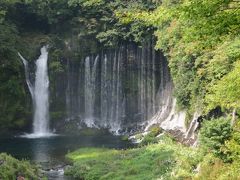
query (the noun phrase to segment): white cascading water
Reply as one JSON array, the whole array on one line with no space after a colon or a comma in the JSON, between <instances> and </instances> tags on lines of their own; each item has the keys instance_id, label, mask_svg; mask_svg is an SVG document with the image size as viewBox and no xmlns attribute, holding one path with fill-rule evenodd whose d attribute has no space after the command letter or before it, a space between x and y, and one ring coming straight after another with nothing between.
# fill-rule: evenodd
<instances>
[{"instance_id":1,"label":"white cascading water","mask_svg":"<svg viewBox=\"0 0 240 180\"><path fill-rule=\"evenodd\" d=\"M146 94L147 90L146 92L146 81L147 83L146 76L147 78L146 73L146 64L145 55L145 51L143 48L141 57L140 61L141 59L140 72L140 84L139 91L140 103L139 103L141 107L140 108L140 112L142 116L142 118L146 120L147 118L148 120L148 116L146 108L147 101Z\"/></svg>"},{"instance_id":2,"label":"white cascading water","mask_svg":"<svg viewBox=\"0 0 240 180\"><path fill-rule=\"evenodd\" d=\"M67 62L67 69L66 108L67 120L75 119L79 119L81 128L85 126L92 127L107 128L116 134L131 130L131 127L135 127L141 123L151 118L158 109L158 102L155 100L159 82L157 82L159 62L161 57L155 54L155 50L149 45L143 48L121 47L113 51L105 51L99 56L90 56L86 58L77 65L69 60ZM74 103L77 98L78 104Z\"/></svg>"},{"instance_id":3,"label":"white cascading water","mask_svg":"<svg viewBox=\"0 0 240 180\"><path fill-rule=\"evenodd\" d=\"M139 51L141 52L138 52L137 58L139 62L138 67L139 71L138 72L138 102L139 100L138 106L138 110L141 115L141 120L144 121L149 120L156 113L156 109L157 105L156 98L157 93L156 90L156 78L157 80L156 73L156 61L155 50L151 51L150 49L152 48L148 47L147 49L144 48ZM164 84L160 84L160 89L163 85Z\"/></svg>"},{"instance_id":4,"label":"white cascading water","mask_svg":"<svg viewBox=\"0 0 240 180\"><path fill-rule=\"evenodd\" d=\"M107 128L112 132L117 134L130 125L134 126L143 125L147 132L152 125L157 124L166 130L179 130L185 134L189 138L194 138L194 133L198 126L197 119L199 115L194 118L188 130L186 130L185 123L185 112L176 112L176 100L172 97L173 85L171 81L170 74L166 59L163 58L148 45L135 51L130 48L126 51L120 48L112 53L107 52L101 56L92 57L94 56L87 57L80 68L74 65L71 61L67 60L67 75L66 104L67 120L75 119L79 119L89 127ZM25 135L28 137L39 137L51 135L48 124L49 118L49 95L48 91L49 85L47 63L48 56L47 47L44 46L41 50L41 55L36 62L35 82L33 86L29 74L28 62L19 54L24 64L25 70L26 81L33 100L34 112L33 134ZM135 96L132 100L127 93L131 89L131 97ZM132 82L126 88L126 82ZM133 104L136 109L131 111ZM129 116L131 113L135 113L135 116ZM132 118L134 119L131 125Z\"/></svg>"},{"instance_id":5,"label":"white cascading water","mask_svg":"<svg viewBox=\"0 0 240 180\"><path fill-rule=\"evenodd\" d=\"M31 83L29 75L29 71L28 62L25 58L23 58L19 52L18 54L22 61L24 65L25 74L26 82L28 86L31 96L34 102L34 88Z\"/></svg>"},{"instance_id":6,"label":"white cascading water","mask_svg":"<svg viewBox=\"0 0 240 180\"><path fill-rule=\"evenodd\" d=\"M35 105L34 116L33 133L36 134L42 135L50 133L49 132L49 88L48 68L47 64L48 56L47 48L44 46L41 50L41 54L39 58L36 62L36 73L34 89L34 93Z\"/></svg>"},{"instance_id":7,"label":"white cascading water","mask_svg":"<svg viewBox=\"0 0 240 180\"><path fill-rule=\"evenodd\" d=\"M177 112L176 109L176 99L173 99L172 103L172 107L170 112L167 118L162 122L160 126L164 129L167 130L179 130L184 133L186 132L185 121L186 113L183 111Z\"/></svg>"},{"instance_id":8,"label":"white cascading water","mask_svg":"<svg viewBox=\"0 0 240 180\"><path fill-rule=\"evenodd\" d=\"M120 59L121 61L120 52L118 57L118 59L116 54L115 53L114 59L112 75L112 96L111 101L112 99L111 107L112 105L111 110L110 127L110 131L115 133L118 134L118 132L121 128L121 117L124 113L124 102L125 101L121 102L121 97L122 95L121 90L120 71Z\"/></svg>"},{"instance_id":9,"label":"white cascading water","mask_svg":"<svg viewBox=\"0 0 240 180\"><path fill-rule=\"evenodd\" d=\"M94 123L92 118L93 113L91 112L93 112L92 101L93 101L92 94L91 75L90 63L90 59L88 56L85 60L85 121L88 127L89 125L89 127L93 126L93 122Z\"/></svg>"},{"instance_id":10,"label":"white cascading water","mask_svg":"<svg viewBox=\"0 0 240 180\"><path fill-rule=\"evenodd\" d=\"M71 108L70 97L71 96L70 89L70 81L71 83L69 68L70 70L69 64L69 60L67 60L67 77L68 81L67 81L66 96L66 101L65 99L66 103L66 110L68 118L65 120L69 121L72 117L71 118L72 114L71 116L71 110L72 106Z\"/></svg>"},{"instance_id":11,"label":"white cascading water","mask_svg":"<svg viewBox=\"0 0 240 180\"><path fill-rule=\"evenodd\" d=\"M107 98L108 96L107 91L108 86L107 71L108 70L107 67L107 56L105 55L102 65L101 80L101 121L100 125L103 127L107 127L108 125L108 113Z\"/></svg>"},{"instance_id":12,"label":"white cascading water","mask_svg":"<svg viewBox=\"0 0 240 180\"><path fill-rule=\"evenodd\" d=\"M79 121L89 127L107 128L116 134L124 132L134 132L135 129L145 127L147 132L151 126L155 124L160 125L163 129L176 131L180 130L184 135L187 131L185 124L185 112L178 112L176 106L176 101L173 97L173 84L171 80L168 63L161 53L155 51L151 44L147 44L140 48L128 46L123 46L113 51L105 51L94 59L93 55L88 57L77 66L74 62L68 61L67 72L66 105L67 115L67 119L79 119ZM197 126L196 119L188 131L187 136L191 137ZM75 103L76 99L78 103Z\"/></svg>"},{"instance_id":13,"label":"white cascading water","mask_svg":"<svg viewBox=\"0 0 240 180\"><path fill-rule=\"evenodd\" d=\"M192 120L187 131L185 135L185 138L192 139L194 139L194 141L197 137L195 133L197 129L199 126L198 118L200 117L201 113L195 112Z\"/></svg>"},{"instance_id":14,"label":"white cascading water","mask_svg":"<svg viewBox=\"0 0 240 180\"><path fill-rule=\"evenodd\" d=\"M96 75L98 74L96 74L98 62L99 57L97 56L95 59L94 64L92 68L92 72L91 73L90 59L88 56L85 60L85 122L88 127L93 127L95 126L94 117L94 109L95 97L95 93Z\"/></svg>"},{"instance_id":15,"label":"white cascading water","mask_svg":"<svg viewBox=\"0 0 240 180\"><path fill-rule=\"evenodd\" d=\"M147 126L145 127L145 131L147 131L152 125L157 124L161 125L162 122L169 118L170 113L173 109L173 105L172 90L172 83L170 82L166 84L165 87L160 87L158 91L157 101L159 101L160 102L158 110L154 116L147 121Z\"/></svg>"},{"instance_id":16,"label":"white cascading water","mask_svg":"<svg viewBox=\"0 0 240 180\"><path fill-rule=\"evenodd\" d=\"M99 62L99 56L96 56L95 61L94 59L94 64L92 70L91 77L91 81L92 89L91 87L92 91L92 99L91 106L93 110L94 111L95 95L96 86L95 88L96 84L97 72L98 60ZM93 113L92 111L92 116L94 116L94 112Z\"/></svg>"},{"instance_id":17,"label":"white cascading water","mask_svg":"<svg viewBox=\"0 0 240 180\"><path fill-rule=\"evenodd\" d=\"M47 64L48 56L47 48L48 47L44 46L41 49L41 54L39 58L37 59L36 64L35 82L33 87L30 81L29 75L28 62L18 53L23 62L25 69L26 81L30 92L32 96L33 103L34 109L33 132L32 134L28 134L23 136L30 138L47 137L52 135L54 135L50 133L49 126L49 87L48 68Z\"/></svg>"},{"instance_id":18,"label":"white cascading water","mask_svg":"<svg viewBox=\"0 0 240 180\"><path fill-rule=\"evenodd\" d=\"M118 66L116 54L115 55L113 62L113 72L112 79L113 77L112 86L112 96L111 98L112 102L111 113L110 111L111 115L111 120L115 120L115 118L116 118L118 114L118 110L116 109L119 109L115 106L117 106L118 96L118 89L116 84L118 84L118 80L117 80L118 78L117 73L118 73L117 66Z\"/></svg>"}]
</instances>

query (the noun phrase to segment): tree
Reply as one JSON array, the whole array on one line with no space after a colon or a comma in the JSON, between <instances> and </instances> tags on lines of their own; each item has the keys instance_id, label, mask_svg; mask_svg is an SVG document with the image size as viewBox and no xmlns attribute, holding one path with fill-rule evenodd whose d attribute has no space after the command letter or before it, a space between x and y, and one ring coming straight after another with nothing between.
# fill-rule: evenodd
<instances>
[{"instance_id":1,"label":"tree","mask_svg":"<svg viewBox=\"0 0 240 180\"><path fill-rule=\"evenodd\" d=\"M209 152L210 151L211 152L220 158L225 159L226 157L224 152L222 149L223 146L224 148L225 141L229 140L231 137L232 128L230 126L228 119L221 118L219 119L213 119L209 121L204 121L203 125L200 131L200 143L203 149L205 149Z\"/></svg>"},{"instance_id":2,"label":"tree","mask_svg":"<svg viewBox=\"0 0 240 180\"><path fill-rule=\"evenodd\" d=\"M163 0L161 4L155 9L151 11L147 10L127 11L123 14L118 14L121 20L127 22L140 20L148 26L152 26L156 28L155 34L157 38L156 48L160 49L164 52L168 59L172 77L175 85L175 94L179 107L192 110L196 107L204 109L203 105L209 85L214 84L229 72L233 63L238 60L239 56L240 48L238 39L240 26L240 2L232 0L213 0L209 1L205 0L185 0L181 1L171 0Z\"/></svg>"},{"instance_id":3,"label":"tree","mask_svg":"<svg viewBox=\"0 0 240 180\"><path fill-rule=\"evenodd\" d=\"M237 61L234 65L234 69L229 73L221 79L214 85L210 88L210 91L206 98L208 101L208 105L209 109L210 109L219 105L223 108L229 109L232 110L232 120L231 124L233 125L235 120L235 116L236 110L239 110L240 106L240 61Z\"/></svg>"}]
</instances>

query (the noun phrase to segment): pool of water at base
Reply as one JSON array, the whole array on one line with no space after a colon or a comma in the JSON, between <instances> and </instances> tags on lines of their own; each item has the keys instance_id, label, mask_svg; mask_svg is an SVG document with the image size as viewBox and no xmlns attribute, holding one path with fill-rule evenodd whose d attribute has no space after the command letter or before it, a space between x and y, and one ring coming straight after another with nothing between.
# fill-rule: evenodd
<instances>
[{"instance_id":1,"label":"pool of water at base","mask_svg":"<svg viewBox=\"0 0 240 180\"><path fill-rule=\"evenodd\" d=\"M12 137L8 137L0 138L0 152L5 152L19 159L25 159L41 165L44 172L49 180L70 180L73 178L64 176L64 167L66 166L66 162L65 155L70 152L82 147L100 147L120 149L123 149L134 146L130 142L124 141L119 136L115 136L110 134L99 134L95 135L81 135L75 136L61 135L42 138L34 138Z\"/></svg>"}]
</instances>

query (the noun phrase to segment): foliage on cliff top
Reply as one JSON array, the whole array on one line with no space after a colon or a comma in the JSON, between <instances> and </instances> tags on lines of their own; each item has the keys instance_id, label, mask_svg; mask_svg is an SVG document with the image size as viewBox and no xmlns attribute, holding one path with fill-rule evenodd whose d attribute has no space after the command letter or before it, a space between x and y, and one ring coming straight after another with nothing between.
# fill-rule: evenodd
<instances>
[{"instance_id":1,"label":"foliage on cliff top","mask_svg":"<svg viewBox=\"0 0 240 180\"><path fill-rule=\"evenodd\" d=\"M208 101L209 109L211 109L211 107L220 106L223 108L233 109L236 108L239 110L240 108L240 61L238 61L232 65L234 66L233 70L226 75L221 78L215 85L210 88L210 92L207 96L206 98Z\"/></svg>"},{"instance_id":2,"label":"foliage on cliff top","mask_svg":"<svg viewBox=\"0 0 240 180\"><path fill-rule=\"evenodd\" d=\"M160 6L152 11L145 11L139 10L135 12L126 9L124 13L118 13L119 20L126 23L134 21L140 21L145 24L157 28L155 32L157 39L157 43L156 48L163 50L165 54L168 58L175 87L175 94L177 98L179 106L183 108L189 108L193 111L197 109L203 110L207 113L210 109L205 109L209 101L205 99L205 95L211 93L211 87L218 83L221 78L231 72L235 65L234 62L239 61L240 55L240 43L239 39L240 29L240 2L232 0L211 0L213 1L194 0L190 1L186 0L182 1L168 0L164 0ZM214 108L220 104L215 104Z\"/></svg>"}]
</instances>

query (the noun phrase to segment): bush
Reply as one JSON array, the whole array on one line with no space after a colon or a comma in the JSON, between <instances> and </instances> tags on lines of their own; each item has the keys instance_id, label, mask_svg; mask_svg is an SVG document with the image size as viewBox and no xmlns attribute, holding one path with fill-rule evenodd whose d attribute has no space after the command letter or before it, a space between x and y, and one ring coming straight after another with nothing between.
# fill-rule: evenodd
<instances>
[{"instance_id":1,"label":"bush","mask_svg":"<svg viewBox=\"0 0 240 180\"><path fill-rule=\"evenodd\" d=\"M201 163L200 170L196 177L193 179L200 180L216 180L214 179L221 180L236 180L240 179L240 165L239 161L238 161L231 163L224 163L223 160L220 159L216 157L211 154L207 154Z\"/></svg>"},{"instance_id":2,"label":"bush","mask_svg":"<svg viewBox=\"0 0 240 180\"><path fill-rule=\"evenodd\" d=\"M0 156L0 179L17 179L17 177L23 177L26 179L30 179L35 180L39 179L38 176L38 171L37 167L33 166L27 161L20 161L4 153L1 153Z\"/></svg>"},{"instance_id":3,"label":"bush","mask_svg":"<svg viewBox=\"0 0 240 180\"><path fill-rule=\"evenodd\" d=\"M233 161L233 160L236 161L240 162L240 122L238 122L234 125L231 139L225 142L225 147L223 148L223 152L224 151L227 156L228 154L229 159Z\"/></svg>"},{"instance_id":4,"label":"bush","mask_svg":"<svg viewBox=\"0 0 240 180\"><path fill-rule=\"evenodd\" d=\"M222 149L224 146L225 141L229 140L231 136L232 129L230 125L230 120L224 118L220 118L218 119L213 119L210 121L204 121L203 125L200 131L200 144L202 148L208 151L210 151L215 155L220 158L224 160L226 160L226 155L223 151Z\"/></svg>"},{"instance_id":5,"label":"bush","mask_svg":"<svg viewBox=\"0 0 240 180\"><path fill-rule=\"evenodd\" d=\"M152 128L151 126L150 132L145 136L144 137L140 144L140 146L150 144L157 143L158 141L157 135L159 135L162 131L162 129L158 126L153 126Z\"/></svg>"},{"instance_id":6,"label":"bush","mask_svg":"<svg viewBox=\"0 0 240 180\"><path fill-rule=\"evenodd\" d=\"M150 128L150 133L152 136L156 136L160 134L162 131L161 127L160 127L157 125Z\"/></svg>"}]
</instances>

